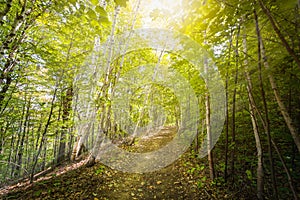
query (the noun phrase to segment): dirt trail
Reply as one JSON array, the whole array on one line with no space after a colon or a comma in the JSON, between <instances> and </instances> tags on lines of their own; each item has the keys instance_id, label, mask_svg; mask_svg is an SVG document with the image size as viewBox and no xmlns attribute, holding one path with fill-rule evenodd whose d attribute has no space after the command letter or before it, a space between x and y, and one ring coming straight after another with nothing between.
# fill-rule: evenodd
<instances>
[{"instance_id":1,"label":"dirt trail","mask_svg":"<svg viewBox=\"0 0 300 200\"><path fill-rule=\"evenodd\" d=\"M1 197L4 199L79 199L104 200L124 200L139 199L146 200L157 199L161 200L182 199L234 199L232 194L228 194L219 188L211 187L208 183L205 164L199 164L199 159L197 159L189 152L185 152L177 161L166 167L155 172L139 174L135 173L125 173L118 171L112 169L99 163L92 167L88 168L82 166L59 175L54 174L50 179L39 181L31 185L25 185L18 188ZM128 147L128 151L141 152L149 152L160 148L172 140L176 131L173 127L169 127L163 129L156 134L141 139L131 147ZM246 194L244 198L239 195L239 199L255 199L253 197Z\"/></svg>"}]
</instances>

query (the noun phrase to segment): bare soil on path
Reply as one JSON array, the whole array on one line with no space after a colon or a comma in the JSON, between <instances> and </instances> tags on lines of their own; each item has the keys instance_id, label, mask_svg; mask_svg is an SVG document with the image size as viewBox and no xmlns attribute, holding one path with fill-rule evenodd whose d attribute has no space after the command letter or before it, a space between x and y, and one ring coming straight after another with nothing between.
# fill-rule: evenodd
<instances>
[{"instance_id":1,"label":"bare soil on path","mask_svg":"<svg viewBox=\"0 0 300 200\"><path fill-rule=\"evenodd\" d=\"M209 181L206 158L200 159L196 158L192 150L190 150L185 153L176 161L170 165L164 168L154 172L141 174L135 173L126 173L114 170L100 163L88 168L83 165L84 161L63 166L51 173L31 184L27 182L22 183L0 190L0 199L38 199L42 200L51 199L76 199L107 200L130 200L134 199L149 200L153 199L166 200L172 200L185 199L189 200L208 199L256 199L254 194L249 193L249 189L243 188L236 190L232 190L224 184ZM176 131L170 127L164 129L153 135L139 139L133 146L122 148L128 148L125 150L136 152L147 152L155 150L165 145L171 141Z\"/></svg>"}]
</instances>

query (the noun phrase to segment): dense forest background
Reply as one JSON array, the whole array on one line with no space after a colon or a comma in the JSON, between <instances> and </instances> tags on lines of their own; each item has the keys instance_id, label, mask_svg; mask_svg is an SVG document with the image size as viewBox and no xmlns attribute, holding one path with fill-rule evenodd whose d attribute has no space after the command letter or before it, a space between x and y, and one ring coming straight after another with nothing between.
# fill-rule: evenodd
<instances>
[{"instance_id":1,"label":"dense forest background","mask_svg":"<svg viewBox=\"0 0 300 200\"><path fill-rule=\"evenodd\" d=\"M90 160L96 159L92 151L100 132L115 141L119 140L129 145L134 144L136 136L129 133L123 126L129 119L137 125L161 123L165 126L180 126L180 112L177 99L172 91L159 84L153 84L145 89L149 92L134 86L135 80L139 78L139 74L132 75L131 86L135 91L128 92L130 114L122 115L122 107L119 111L119 116L114 115L111 100L120 77L137 66L159 62L180 73L186 78L195 92L199 103L199 113L197 137L189 150L195 161L202 164L193 169L191 173L207 169L208 180L213 184L228 185L233 188L246 187L261 199L298 199L300 188L300 88L300 1L292 0L199 0L164 1L136 0L65 0L61 1L45 0L7 0L0 2L0 186L5 186L19 181L23 178L28 178L33 181L36 174L49 168L53 168L67 161L75 160L85 151L91 152ZM188 36L201 45L213 58L224 85L226 96L224 111L225 121L222 133L216 145L206 158L198 158L197 153L202 140L207 137L210 142L210 110L213 110L204 80L188 61L173 53L147 49L133 51L112 60L114 36L127 31L129 33L138 28L155 28L172 30ZM161 112L154 112L149 108L152 104L159 105L167 115L163 117ZM101 56L96 56L105 50L109 61L101 65ZM102 67L102 73L98 72L94 66ZM206 182L203 177L199 177L199 181Z\"/></svg>"}]
</instances>

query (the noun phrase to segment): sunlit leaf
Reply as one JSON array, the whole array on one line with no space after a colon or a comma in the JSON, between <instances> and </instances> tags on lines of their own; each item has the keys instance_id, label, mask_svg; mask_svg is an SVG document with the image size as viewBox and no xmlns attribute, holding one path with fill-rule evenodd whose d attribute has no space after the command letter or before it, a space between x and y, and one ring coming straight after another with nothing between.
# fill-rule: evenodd
<instances>
[{"instance_id":1,"label":"sunlit leaf","mask_svg":"<svg viewBox=\"0 0 300 200\"><path fill-rule=\"evenodd\" d=\"M98 17L97 16L95 12L91 9L89 9L89 12L88 10L87 14L90 19L94 19Z\"/></svg>"},{"instance_id":2,"label":"sunlit leaf","mask_svg":"<svg viewBox=\"0 0 300 200\"><path fill-rule=\"evenodd\" d=\"M91 0L92 4L96 6L98 5L99 1L100 0Z\"/></svg>"},{"instance_id":3,"label":"sunlit leaf","mask_svg":"<svg viewBox=\"0 0 300 200\"><path fill-rule=\"evenodd\" d=\"M114 0L114 1L116 4L117 5L121 7L126 7L126 4L128 0Z\"/></svg>"},{"instance_id":4,"label":"sunlit leaf","mask_svg":"<svg viewBox=\"0 0 300 200\"><path fill-rule=\"evenodd\" d=\"M100 20L101 24L106 25L110 24L110 22L107 17L100 17Z\"/></svg>"},{"instance_id":5,"label":"sunlit leaf","mask_svg":"<svg viewBox=\"0 0 300 200\"><path fill-rule=\"evenodd\" d=\"M100 6L97 6L95 10L99 15L100 13L100 16L107 16L107 12Z\"/></svg>"},{"instance_id":6,"label":"sunlit leaf","mask_svg":"<svg viewBox=\"0 0 300 200\"><path fill-rule=\"evenodd\" d=\"M77 0L69 0L70 3L74 5L76 4Z\"/></svg>"}]
</instances>

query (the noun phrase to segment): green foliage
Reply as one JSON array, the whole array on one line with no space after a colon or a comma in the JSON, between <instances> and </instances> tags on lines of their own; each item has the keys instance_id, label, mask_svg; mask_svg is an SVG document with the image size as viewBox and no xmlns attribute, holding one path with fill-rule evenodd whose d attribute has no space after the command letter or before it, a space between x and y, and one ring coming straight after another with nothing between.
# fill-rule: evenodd
<instances>
[{"instance_id":1,"label":"green foliage","mask_svg":"<svg viewBox=\"0 0 300 200\"><path fill-rule=\"evenodd\" d=\"M96 6L98 5L99 1L100 0L91 0L92 4Z\"/></svg>"},{"instance_id":2,"label":"green foliage","mask_svg":"<svg viewBox=\"0 0 300 200\"><path fill-rule=\"evenodd\" d=\"M122 7L126 7L126 5L128 0L114 0L115 4L118 6Z\"/></svg>"},{"instance_id":3,"label":"green foliage","mask_svg":"<svg viewBox=\"0 0 300 200\"><path fill-rule=\"evenodd\" d=\"M39 197L41 195L42 191L40 190L36 191L35 190L34 195L35 197Z\"/></svg>"},{"instance_id":4,"label":"green foliage","mask_svg":"<svg viewBox=\"0 0 300 200\"><path fill-rule=\"evenodd\" d=\"M198 175L206 168L204 167L206 166L197 164L196 167L193 167L187 171L189 174Z\"/></svg>"},{"instance_id":5,"label":"green foliage","mask_svg":"<svg viewBox=\"0 0 300 200\"><path fill-rule=\"evenodd\" d=\"M96 175L99 175L103 173L106 168L104 167L106 166L101 165L95 172Z\"/></svg>"},{"instance_id":6,"label":"green foliage","mask_svg":"<svg viewBox=\"0 0 300 200\"><path fill-rule=\"evenodd\" d=\"M250 170L246 170L247 177L251 182L253 179L252 172Z\"/></svg>"},{"instance_id":7,"label":"green foliage","mask_svg":"<svg viewBox=\"0 0 300 200\"><path fill-rule=\"evenodd\" d=\"M201 188L206 184L207 178L208 177L204 176L199 180L198 179L197 186L199 189L203 189Z\"/></svg>"},{"instance_id":8,"label":"green foliage","mask_svg":"<svg viewBox=\"0 0 300 200\"><path fill-rule=\"evenodd\" d=\"M135 16L136 23L133 27L137 28L149 20L154 20L160 25L171 20L164 15L175 13L160 8L147 12L141 10L136 13L131 13L135 6L132 1L124 0L106 1L107 6L103 6L98 0L40 1L14 1L0 1L0 163L0 183L25 176L33 170L33 173L43 170L57 159L60 143L68 144L67 148L71 148L77 135L74 120L77 116L76 105L66 98L75 99L81 91L77 91L80 85L93 83L94 74L87 74L94 65L104 68L98 62L102 57L94 63L90 62L97 52L93 52L96 39L102 45L111 35L130 30ZM220 1L210 0L206 1L184 0L180 9L183 13L180 19L163 27L183 33L197 41L214 57L221 76L227 84L229 128L227 142L228 156L234 152L236 186L251 182L251 188L256 182L256 176L253 172L257 166L256 150L249 110L249 102L244 74L248 70L252 78L253 94L256 104L256 116L265 160L267 160L267 139L262 121L257 114L259 110L265 116L261 92L263 86L266 97L272 137L279 147L294 180L299 180L299 156L293 146L293 140L282 117L268 79L270 74L274 75L278 90L296 127L299 128L299 82L300 72L290 54L283 48L283 44L258 4L248 1L234 0ZM129 135L121 127L130 120L143 126L149 125L153 119L149 114L153 108L166 113L166 125L173 125L180 120L181 112L178 98L172 90L154 82L146 82L141 73L133 70L139 67L158 62L158 57L155 50L142 49L111 60L112 73L108 76L108 91L112 91L115 84L125 84L124 88L121 92L127 93L130 113L125 117L120 115L120 122L112 114L109 123L116 124L117 130L108 132L118 134L124 137ZM282 33L295 53L299 55L299 26L299 8L296 8L296 1L264 1L270 11ZM162 69L171 74L176 72L183 76L191 86L199 100L200 113L199 125L205 116L204 95L207 91L205 82L198 71L185 59L166 51L160 62L167 67ZM257 10L259 23L268 61L271 69L262 68L262 85L260 85L258 64L264 62L258 60L257 38L253 16L253 9ZM224 163L225 135L222 135L218 145L214 150L216 156L216 170L219 177L210 184L216 186L223 185L225 181L222 175L225 169L232 170ZM99 117L105 110L100 109L104 104L107 108L113 105L111 93L107 91L107 96L98 96L105 79L95 72L100 77L97 81L96 92L84 94L92 101L96 101ZM188 162L184 164L189 169L184 172L190 176L199 176L197 188L203 188L208 178L201 173L206 169L203 164L192 165ZM290 191L285 184L288 179L284 176L278 176L279 193L286 194ZM115 80L119 72L121 78L129 73L131 77L127 83L121 83ZM116 7L121 7L116 20L115 33L111 33ZM283 171L283 165L275 153L275 166L278 171ZM235 116L232 120L233 94L234 90L237 98ZM37 169L32 169L40 144L42 148L37 161ZM102 166L95 171L95 175L102 175L106 168ZM238 68L238 85L233 79ZM38 190L32 194L37 198L42 192ZM264 162L264 169L268 170L270 163ZM231 136L235 124L235 139ZM60 186L63 182L55 182L54 186ZM75 91L71 94L66 92L71 88ZM143 15L149 15L149 19L142 19ZM90 144L95 138L91 136L88 143ZM265 185L265 191L269 189L270 185ZM266 182L270 182L269 177L265 176ZM159 117L163 115L158 112L155 117ZM236 35L240 26L240 36ZM142 86L136 84L139 79Z\"/></svg>"}]
</instances>

